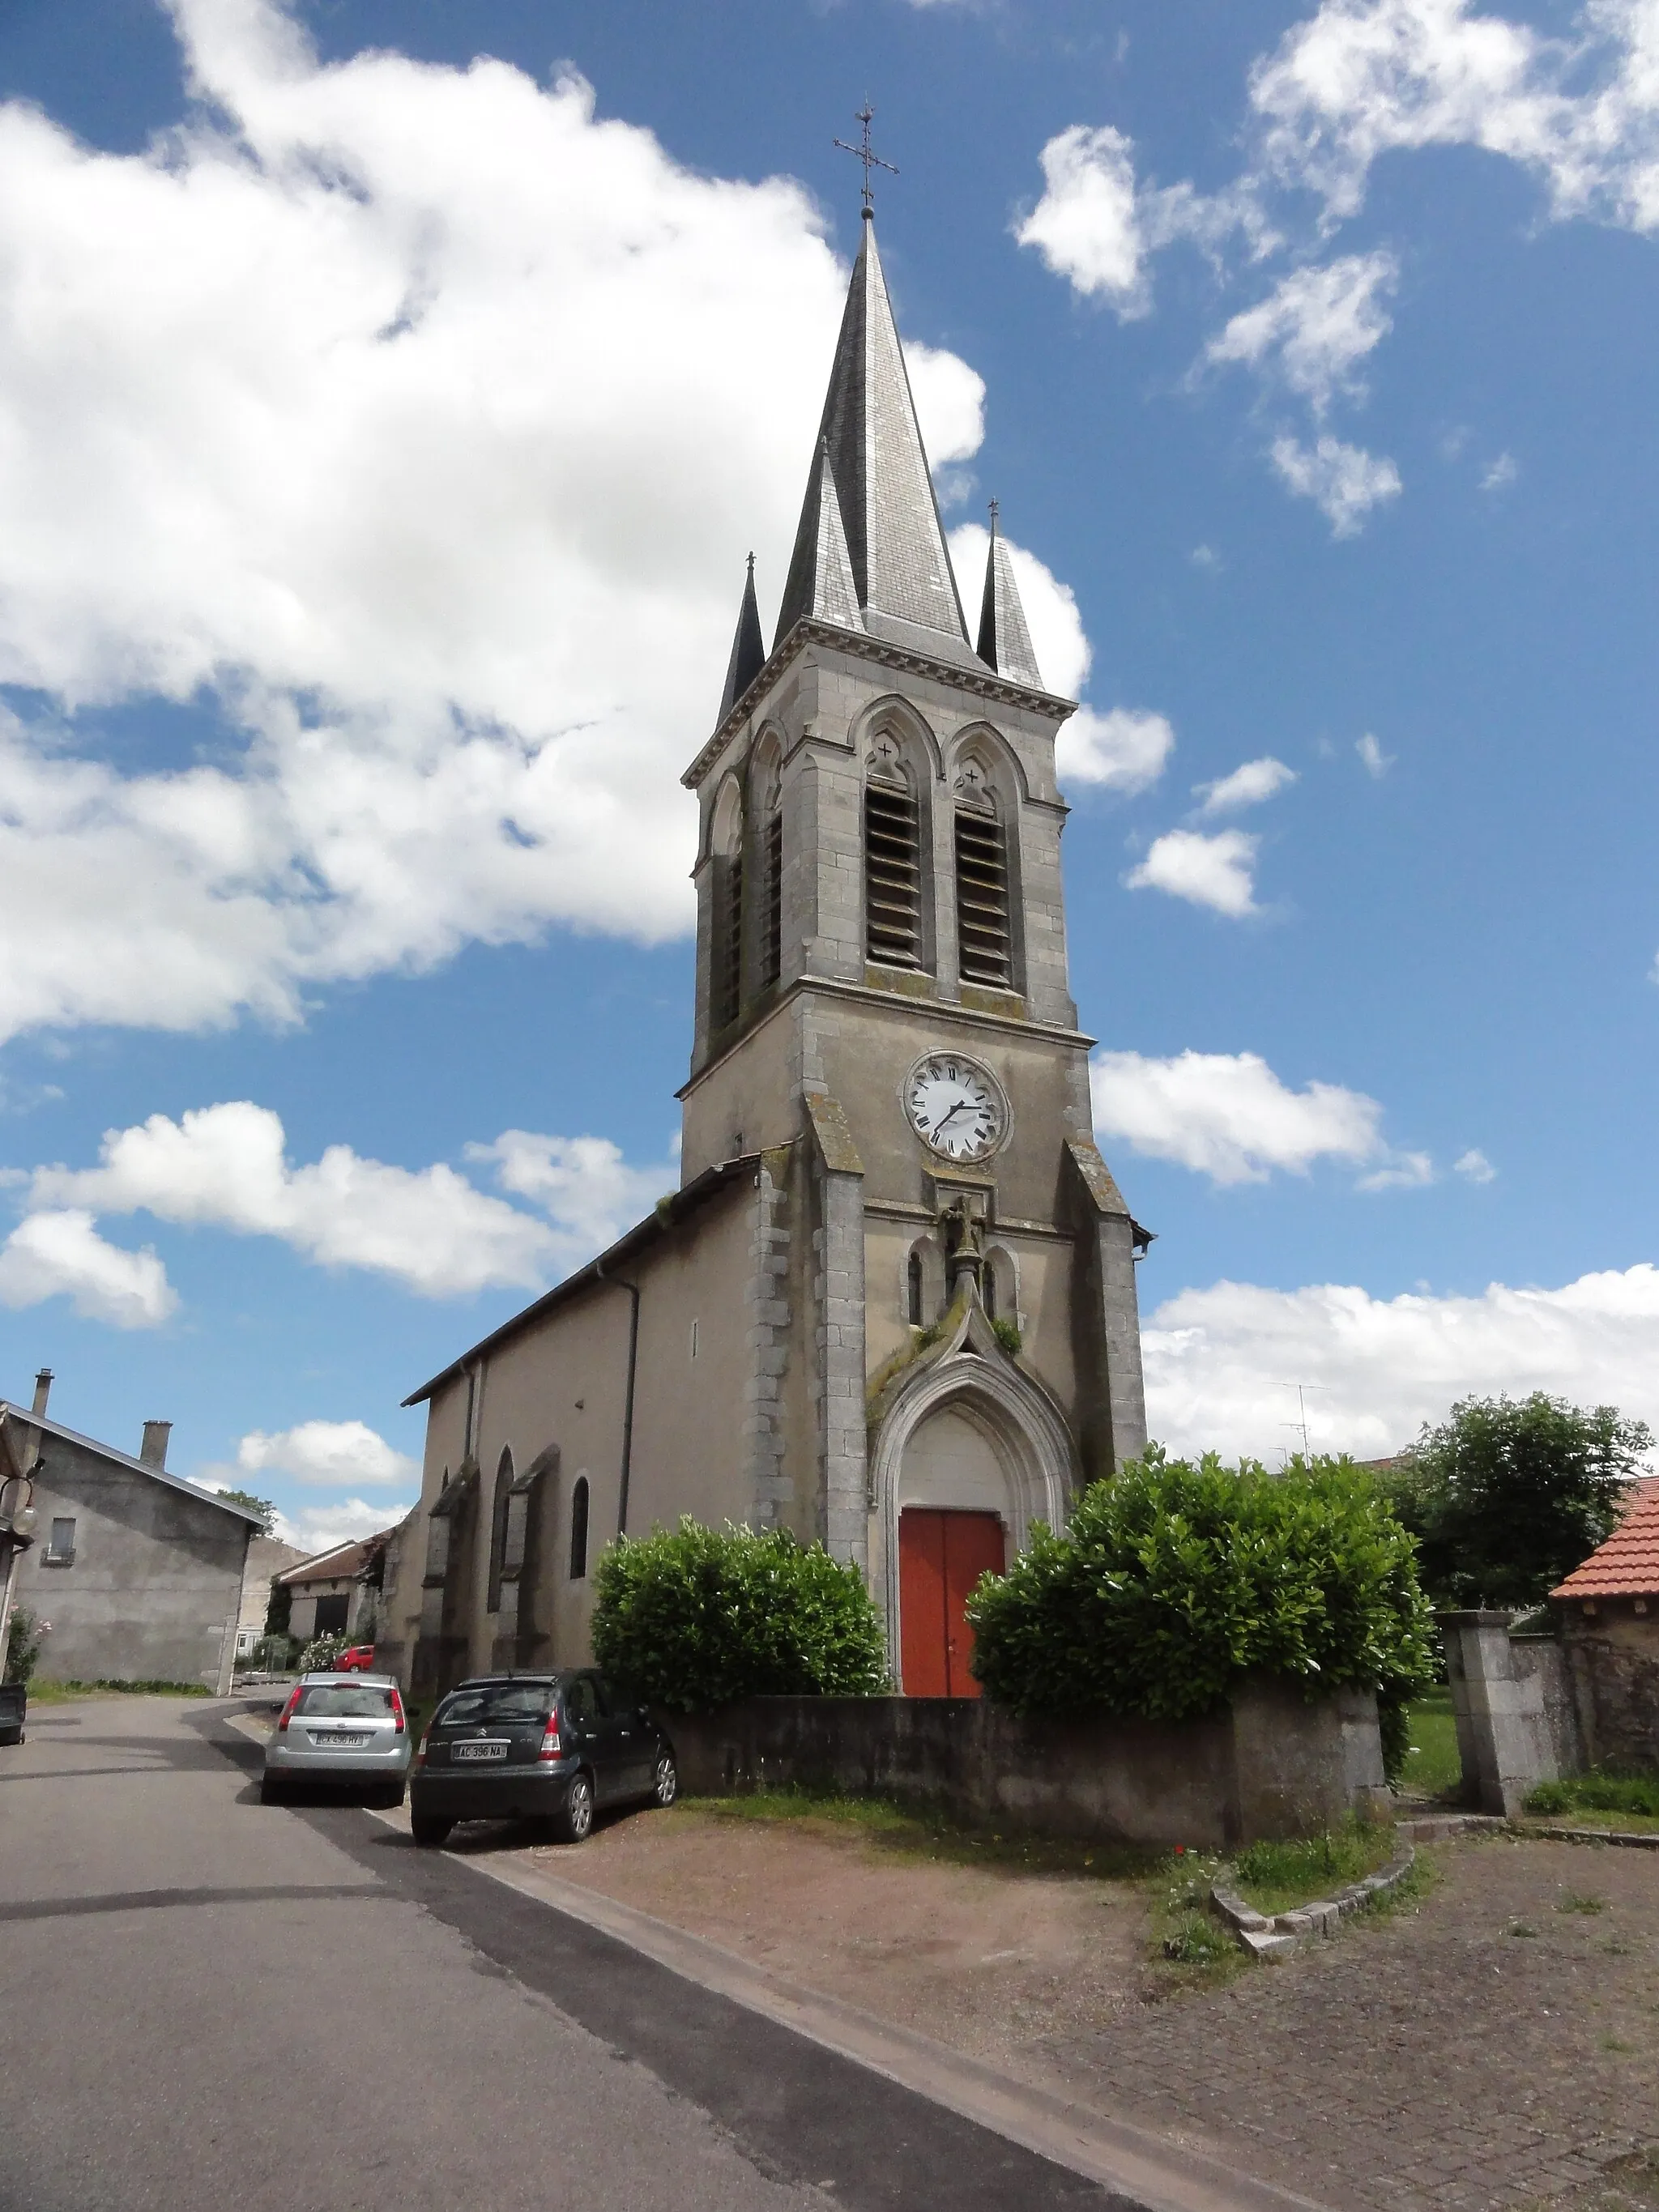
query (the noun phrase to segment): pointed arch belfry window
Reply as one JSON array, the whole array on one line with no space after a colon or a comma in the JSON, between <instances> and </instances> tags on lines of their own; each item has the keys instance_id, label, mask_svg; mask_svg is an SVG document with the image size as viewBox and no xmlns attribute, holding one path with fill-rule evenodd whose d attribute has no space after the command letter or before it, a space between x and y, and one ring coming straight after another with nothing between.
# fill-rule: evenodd
<instances>
[{"instance_id":1,"label":"pointed arch belfry window","mask_svg":"<svg viewBox=\"0 0 1659 2212\"><path fill-rule=\"evenodd\" d=\"M894 738L878 735L870 754L865 794L864 826L866 952L870 962L917 969L922 963L921 847L918 805L912 781Z\"/></svg>"},{"instance_id":2,"label":"pointed arch belfry window","mask_svg":"<svg viewBox=\"0 0 1659 2212\"><path fill-rule=\"evenodd\" d=\"M963 980L1006 990L1013 987L1013 947L1006 830L985 769L970 757L956 780L954 836L958 965Z\"/></svg>"}]
</instances>

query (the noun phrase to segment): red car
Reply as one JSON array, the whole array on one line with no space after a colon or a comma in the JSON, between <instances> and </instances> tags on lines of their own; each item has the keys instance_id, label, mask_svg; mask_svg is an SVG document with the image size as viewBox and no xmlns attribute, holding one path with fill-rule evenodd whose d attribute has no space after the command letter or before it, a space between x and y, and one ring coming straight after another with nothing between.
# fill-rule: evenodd
<instances>
[{"instance_id":1,"label":"red car","mask_svg":"<svg viewBox=\"0 0 1659 2212\"><path fill-rule=\"evenodd\" d=\"M363 1672L373 1671L375 1647L370 1644L349 1648L339 1656L329 1671L335 1673Z\"/></svg>"}]
</instances>

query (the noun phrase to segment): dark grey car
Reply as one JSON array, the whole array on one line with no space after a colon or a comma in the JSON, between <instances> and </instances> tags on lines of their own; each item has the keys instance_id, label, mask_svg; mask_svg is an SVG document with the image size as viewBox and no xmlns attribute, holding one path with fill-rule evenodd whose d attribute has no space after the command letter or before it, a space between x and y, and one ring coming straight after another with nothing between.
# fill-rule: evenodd
<instances>
[{"instance_id":1,"label":"dark grey car","mask_svg":"<svg viewBox=\"0 0 1659 2212\"><path fill-rule=\"evenodd\" d=\"M591 1828L595 1808L631 1802L672 1803L678 1791L672 1741L642 1708L617 1692L595 1669L483 1676L463 1682L441 1702L421 1742L410 1782L411 1831L417 1845L441 1846L459 1820L522 1819L541 1822L559 1841L580 1842Z\"/></svg>"}]
</instances>

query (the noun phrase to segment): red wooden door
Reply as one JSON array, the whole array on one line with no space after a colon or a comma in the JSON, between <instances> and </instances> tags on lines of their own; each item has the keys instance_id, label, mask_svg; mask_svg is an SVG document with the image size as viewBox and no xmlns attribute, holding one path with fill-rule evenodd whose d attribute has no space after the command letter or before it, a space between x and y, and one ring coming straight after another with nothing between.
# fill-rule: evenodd
<instances>
[{"instance_id":1,"label":"red wooden door","mask_svg":"<svg viewBox=\"0 0 1659 2212\"><path fill-rule=\"evenodd\" d=\"M908 1508L901 1514L899 1531L902 1688L908 1696L978 1697L982 1691L969 1668L974 1638L964 1616L965 1603L984 1571L1001 1572L1005 1563L1004 1535L1000 1519L994 1514Z\"/></svg>"}]
</instances>

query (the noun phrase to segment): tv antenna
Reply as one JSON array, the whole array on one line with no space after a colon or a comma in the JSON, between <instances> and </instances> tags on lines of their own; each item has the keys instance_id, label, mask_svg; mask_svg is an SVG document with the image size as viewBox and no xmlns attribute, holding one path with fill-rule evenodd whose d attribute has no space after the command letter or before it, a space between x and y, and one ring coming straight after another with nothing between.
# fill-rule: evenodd
<instances>
[{"instance_id":1,"label":"tv antenna","mask_svg":"<svg viewBox=\"0 0 1659 2212\"><path fill-rule=\"evenodd\" d=\"M1312 1459L1305 1400L1307 1392L1324 1393L1329 1387L1307 1384L1297 1382L1284 1383L1283 1387L1296 1389L1298 1399L1298 1419L1280 1424L1300 1433L1304 1461Z\"/></svg>"}]
</instances>

